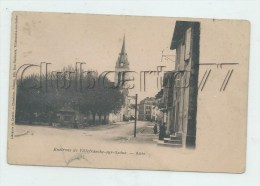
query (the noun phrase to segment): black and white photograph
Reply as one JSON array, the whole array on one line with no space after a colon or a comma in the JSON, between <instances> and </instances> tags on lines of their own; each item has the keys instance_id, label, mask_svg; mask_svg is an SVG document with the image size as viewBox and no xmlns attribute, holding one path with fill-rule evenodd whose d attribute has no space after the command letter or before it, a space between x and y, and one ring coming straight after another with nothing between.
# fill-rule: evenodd
<instances>
[{"instance_id":1,"label":"black and white photograph","mask_svg":"<svg viewBox=\"0 0 260 186\"><path fill-rule=\"evenodd\" d=\"M248 21L203 19L185 19L165 17L122 16L110 15L77 14L30 12L13 12L12 17L12 30L10 79L8 160L9 164L107 168L162 170L242 173L245 167L247 104L249 41L249 26Z\"/></svg>"}]
</instances>

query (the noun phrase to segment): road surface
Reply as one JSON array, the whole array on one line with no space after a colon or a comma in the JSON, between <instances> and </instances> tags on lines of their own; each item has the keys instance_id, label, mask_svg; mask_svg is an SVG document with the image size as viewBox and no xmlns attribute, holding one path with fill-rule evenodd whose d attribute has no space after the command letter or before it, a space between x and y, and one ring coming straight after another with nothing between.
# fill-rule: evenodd
<instances>
[{"instance_id":1,"label":"road surface","mask_svg":"<svg viewBox=\"0 0 260 186\"><path fill-rule=\"evenodd\" d=\"M16 125L15 130L15 137L30 136L31 139L43 136L44 137L56 137L77 138L75 139L102 141L124 143L155 143L154 140L158 136L153 134L153 123L149 122L139 121L137 123L137 136L138 137L134 138L134 122L121 122L113 124L102 125L89 127L82 129L77 129L56 127L46 126L20 125Z\"/></svg>"}]
</instances>

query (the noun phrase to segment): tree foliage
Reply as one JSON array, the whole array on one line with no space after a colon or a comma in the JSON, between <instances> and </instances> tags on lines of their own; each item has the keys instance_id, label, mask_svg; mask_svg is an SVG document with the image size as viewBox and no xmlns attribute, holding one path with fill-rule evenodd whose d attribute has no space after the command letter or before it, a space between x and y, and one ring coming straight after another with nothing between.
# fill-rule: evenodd
<instances>
[{"instance_id":1,"label":"tree foliage","mask_svg":"<svg viewBox=\"0 0 260 186\"><path fill-rule=\"evenodd\" d=\"M97 72L91 71L79 74L73 67L69 66L69 67L62 69L62 71L53 73L49 73L46 75L33 74L22 79L21 78L17 80L16 110L16 122L23 121L27 121L31 122L35 120L35 116L42 121L49 122L53 113L63 108L68 108L76 110L81 113L86 114L90 113L94 116L102 116L106 117L109 113L115 113L119 111L124 103L124 96L121 90L114 87L114 83L104 76L98 76Z\"/></svg>"}]
</instances>

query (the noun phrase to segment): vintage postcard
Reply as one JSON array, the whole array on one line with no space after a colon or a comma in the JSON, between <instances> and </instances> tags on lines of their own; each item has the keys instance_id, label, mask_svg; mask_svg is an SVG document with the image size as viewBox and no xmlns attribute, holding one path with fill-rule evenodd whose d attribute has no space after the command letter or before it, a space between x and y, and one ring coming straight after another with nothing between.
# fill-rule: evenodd
<instances>
[{"instance_id":1,"label":"vintage postcard","mask_svg":"<svg viewBox=\"0 0 260 186\"><path fill-rule=\"evenodd\" d=\"M248 81L250 22L243 20L225 20L157 17L103 15L29 12L13 12L12 20L9 106L8 164L79 167L158 170L217 172L242 173L246 170L246 150Z\"/></svg>"}]
</instances>

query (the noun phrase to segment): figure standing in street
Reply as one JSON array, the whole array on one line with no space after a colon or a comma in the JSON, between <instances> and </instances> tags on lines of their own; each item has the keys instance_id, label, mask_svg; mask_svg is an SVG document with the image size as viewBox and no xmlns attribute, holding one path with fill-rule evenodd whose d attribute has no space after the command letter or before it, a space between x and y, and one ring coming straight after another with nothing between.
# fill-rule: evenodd
<instances>
[{"instance_id":1,"label":"figure standing in street","mask_svg":"<svg viewBox=\"0 0 260 186\"><path fill-rule=\"evenodd\" d=\"M154 134L156 134L158 133L158 128L156 122L153 128L154 132Z\"/></svg>"},{"instance_id":2,"label":"figure standing in street","mask_svg":"<svg viewBox=\"0 0 260 186\"><path fill-rule=\"evenodd\" d=\"M166 123L160 125L159 137L159 140L163 140L165 136L166 131L166 127L165 124Z\"/></svg>"}]
</instances>

